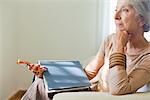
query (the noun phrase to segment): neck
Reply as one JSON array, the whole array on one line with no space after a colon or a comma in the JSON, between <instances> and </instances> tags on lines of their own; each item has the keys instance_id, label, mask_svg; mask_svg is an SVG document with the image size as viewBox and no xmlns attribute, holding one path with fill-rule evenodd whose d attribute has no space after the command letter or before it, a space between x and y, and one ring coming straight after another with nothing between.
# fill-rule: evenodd
<instances>
[{"instance_id":1,"label":"neck","mask_svg":"<svg viewBox=\"0 0 150 100\"><path fill-rule=\"evenodd\" d=\"M135 53L142 50L147 47L148 47L148 43L149 44L147 40L145 39L143 35L145 34L141 33L136 32L138 33L133 34L135 33L129 35L129 40L126 47L127 47L127 52L135 52Z\"/></svg>"}]
</instances>

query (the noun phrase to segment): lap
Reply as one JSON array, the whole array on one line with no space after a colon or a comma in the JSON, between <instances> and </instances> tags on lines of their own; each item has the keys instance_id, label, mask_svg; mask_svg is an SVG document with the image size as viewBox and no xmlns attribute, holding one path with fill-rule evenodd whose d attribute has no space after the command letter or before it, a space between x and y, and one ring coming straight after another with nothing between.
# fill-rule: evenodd
<instances>
[{"instance_id":1,"label":"lap","mask_svg":"<svg viewBox=\"0 0 150 100\"><path fill-rule=\"evenodd\" d=\"M58 93L49 93L46 92L43 79L39 78L36 78L35 80L31 85L25 94L22 98L21 100L52 100L53 96ZM70 91L65 91L68 92L78 92L81 91L79 92L84 91L91 91L90 87L89 89L82 89ZM59 93L61 92L57 92Z\"/></svg>"}]
</instances>

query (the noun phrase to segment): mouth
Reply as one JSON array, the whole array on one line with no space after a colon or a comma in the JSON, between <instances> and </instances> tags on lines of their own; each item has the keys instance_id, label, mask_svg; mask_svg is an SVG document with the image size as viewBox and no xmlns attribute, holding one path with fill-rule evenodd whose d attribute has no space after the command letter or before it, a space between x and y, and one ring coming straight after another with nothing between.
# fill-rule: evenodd
<instances>
[{"instance_id":1,"label":"mouth","mask_svg":"<svg viewBox=\"0 0 150 100\"><path fill-rule=\"evenodd\" d=\"M117 27L118 26L123 25L121 22L116 22Z\"/></svg>"},{"instance_id":2,"label":"mouth","mask_svg":"<svg viewBox=\"0 0 150 100\"><path fill-rule=\"evenodd\" d=\"M115 24L118 26L122 25L123 23L119 20L115 20Z\"/></svg>"}]
</instances>

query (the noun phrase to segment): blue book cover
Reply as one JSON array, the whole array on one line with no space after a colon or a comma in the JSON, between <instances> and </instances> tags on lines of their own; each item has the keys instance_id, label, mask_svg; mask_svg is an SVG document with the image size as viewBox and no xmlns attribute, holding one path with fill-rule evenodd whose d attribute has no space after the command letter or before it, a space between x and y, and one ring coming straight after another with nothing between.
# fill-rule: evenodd
<instances>
[{"instance_id":1,"label":"blue book cover","mask_svg":"<svg viewBox=\"0 0 150 100\"><path fill-rule=\"evenodd\" d=\"M45 67L49 69L45 72L44 73L44 80L45 86L47 90L47 92L57 92L57 91L59 92L67 90L71 90L75 89L86 88L90 86L91 85L90 82L87 77L79 61L65 61L57 60L59 61L55 60L39 60L38 62L40 65Z\"/></svg>"}]
</instances>

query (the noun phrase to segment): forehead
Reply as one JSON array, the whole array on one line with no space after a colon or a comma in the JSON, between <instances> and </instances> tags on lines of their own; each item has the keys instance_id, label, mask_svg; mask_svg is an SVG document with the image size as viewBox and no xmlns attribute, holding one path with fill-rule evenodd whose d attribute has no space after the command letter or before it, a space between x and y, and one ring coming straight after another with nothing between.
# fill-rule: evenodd
<instances>
[{"instance_id":1,"label":"forehead","mask_svg":"<svg viewBox=\"0 0 150 100\"><path fill-rule=\"evenodd\" d=\"M133 8L133 7L130 2L130 0L117 0L117 4L116 8L120 8L125 7Z\"/></svg>"}]
</instances>

